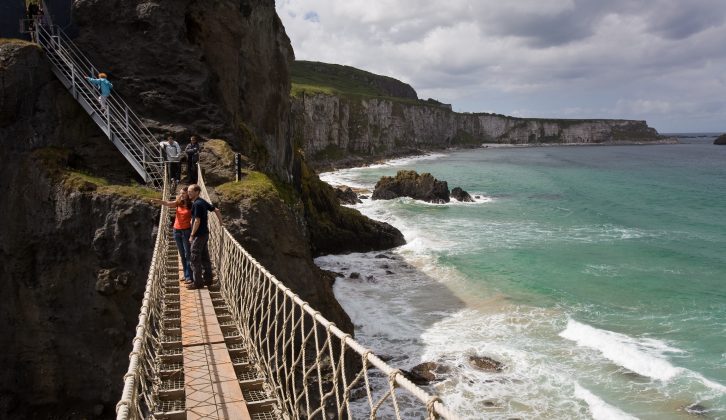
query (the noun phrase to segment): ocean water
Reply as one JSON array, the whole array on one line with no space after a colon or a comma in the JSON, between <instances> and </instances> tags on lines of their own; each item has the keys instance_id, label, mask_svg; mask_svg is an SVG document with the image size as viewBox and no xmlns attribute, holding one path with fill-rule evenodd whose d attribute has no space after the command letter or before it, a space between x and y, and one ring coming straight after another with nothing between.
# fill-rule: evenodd
<instances>
[{"instance_id":1,"label":"ocean water","mask_svg":"<svg viewBox=\"0 0 726 420\"><path fill-rule=\"evenodd\" d=\"M392 357L391 364L406 369L425 361L438 361L449 372L428 388L465 418L512 418L679 419L701 414L703 418L726 419L726 147L712 145L713 137L684 137L681 145L496 148L458 151L321 174L327 182L371 190L379 178L405 168L429 173L478 197L475 203L428 204L405 198L387 201L367 201L354 207L370 217L391 223L404 233L408 244L392 251L319 257L316 264L339 273L334 292L357 326L356 338L377 353ZM468 363L471 355L488 356L506 364L502 372L479 372Z\"/></svg>"}]
</instances>

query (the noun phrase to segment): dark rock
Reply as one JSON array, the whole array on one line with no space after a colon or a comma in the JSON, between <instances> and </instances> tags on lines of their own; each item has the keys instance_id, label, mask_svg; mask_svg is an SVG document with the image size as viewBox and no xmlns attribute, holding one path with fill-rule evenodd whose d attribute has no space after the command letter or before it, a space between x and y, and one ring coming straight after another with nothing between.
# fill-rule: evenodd
<instances>
[{"instance_id":1,"label":"dark rock","mask_svg":"<svg viewBox=\"0 0 726 420\"><path fill-rule=\"evenodd\" d=\"M483 405L486 407L495 407L496 405L493 401L487 400L488 401L484 401Z\"/></svg>"},{"instance_id":2,"label":"dark rock","mask_svg":"<svg viewBox=\"0 0 726 420\"><path fill-rule=\"evenodd\" d=\"M480 195L475 195L476 200L477 199L480 199L481 198Z\"/></svg>"},{"instance_id":3,"label":"dark rock","mask_svg":"<svg viewBox=\"0 0 726 420\"><path fill-rule=\"evenodd\" d=\"M359 198L359 199L363 200L361 199L367 199L370 197L367 195L360 195Z\"/></svg>"},{"instance_id":4,"label":"dark rock","mask_svg":"<svg viewBox=\"0 0 726 420\"><path fill-rule=\"evenodd\" d=\"M709 410L709 409L702 405L697 403L695 403L685 407L686 412L690 414L698 415L699 416L703 416L707 414Z\"/></svg>"},{"instance_id":5,"label":"dark rock","mask_svg":"<svg viewBox=\"0 0 726 420\"><path fill-rule=\"evenodd\" d=\"M343 204L358 204L363 202L358 198L356 193L349 187L341 188L335 188L336 195L339 201Z\"/></svg>"},{"instance_id":6,"label":"dark rock","mask_svg":"<svg viewBox=\"0 0 726 420\"><path fill-rule=\"evenodd\" d=\"M391 257L384 254L377 254L375 257L375 258L380 259L392 259Z\"/></svg>"},{"instance_id":7,"label":"dark rock","mask_svg":"<svg viewBox=\"0 0 726 420\"><path fill-rule=\"evenodd\" d=\"M438 365L434 362L425 362L419 364L415 366L411 369L410 373L423 380L427 382L424 383L427 384L437 379L435 372Z\"/></svg>"},{"instance_id":8,"label":"dark rock","mask_svg":"<svg viewBox=\"0 0 726 420\"><path fill-rule=\"evenodd\" d=\"M387 270L384 272L388 275L392 275L395 274L393 271Z\"/></svg>"},{"instance_id":9,"label":"dark rock","mask_svg":"<svg viewBox=\"0 0 726 420\"><path fill-rule=\"evenodd\" d=\"M715 139L713 144L718 145L726 145L726 134L723 134L721 135Z\"/></svg>"},{"instance_id":10,"label":"dark rock","mask_svg":"<svg viewBox=\"0 0 726 420\"><path fill-rule=\"evenodd\" d=\"M505 365L500 362L488 357L484 356L478 356L474 355L469 357L469 362L472 367L485 371L492 372L501 372Z\"/></svg>"},{"instance_id":11,"label":"dark rock","mask_svg":"<svg viewBox=\"0 0 726 420\"><path fill-rule=\"evenodd\" d=\"M74 40L98 68L108 73L116 91L120 93L155 134L171 132L180 137L183 147L193 132L208 138L224 138L247 155L261 168L273 170L281 179L289 179L293 171L293 147L289 133L290 87L289 64L294 54L273 2L245 2L242 8L239 2L225 1L213 5L203 2L187 2L182 4L169 0L142 2L80 0L73 2L74 22L78 28L78 35ZM114 10L113 17L106 13L107 8Z\"/></svg>"},{"instance_id":12,"label":"dark rock","mask_svg":"<svg viewBox=\"0 0 726 420\"><path fill-rule=\"evenodd\" d=\"M389 224L373 220L364 216L357 210L340 205L333 188L321 180L302 162L302 178L301 193L304 209L304 215L308 228L313 256L351 252L365 252L388 249L405 244L405 240L402 233L397 229Z\"/></svg>"},{"instance_id":13,"label":"dark rock","mask_svg":"<svg viewBox=\"0 0 726 420\"><path fill-rule=\"evenodd\" d=\"M123 384L120 380L128 367L128 355L138 318L154 242L154 227L158 220L158 208L140 199L72 182L70 170L103 176L112 185L137 180L134 171L53 75L40 49L35 45L16 40L0 40L0 158L4 163L0 169L0 188L3 192L0 211L14 222L4 224L0 232L0 252L2 256L0 294L6 297L0 307L0 336L9 344L0 355L0 418L93 418L99 406L111 407L119 397ZM97 274L104 269L109 270L99 288L104 294L96 292ZM78 367L92 367L80 375Z\"/></svg>"},{"instance_id":14,"label":"dark rock","mask_svg":"<svg viewBox=\"0 0 726 420\"><path fill-rule=\"evenodd\" d=\"M470 196L468 192L465 191L459 187L455 187L455 188L451 190L451 197L461 202L474 202L474 199Z\"/></svg>"},{"instance_id":15,"label":"dark rock","mask_svg":"<svg viewBox=\"0 0 726 420\"><path fill-rule=\"evenodd\" d=\"M382 199L391 199L404 196L433 203L445 203L450 202L448 186L445 181L438 181L429 173L425 173L420 175L415 171L410 171L402 170L397 173L396 177L382 177L376 185L372 197L373 200Z\"/></svg>"},{"instance_id":16,"label":"dark rock","mask_svg":"<svg viewBox=\"0 0 726 420\"><path fill-rule=\"evenodd\" d=\"M356 272L352 272L351 274L350 272L349 278L354 279L359 279L360 277L360 273Z\"/></svg>"},{"instance_id":17,"label":"dark rock","mask_svg":"<svg viewBox=\"0 0 726 420\"><path fill-rule=\"evenodd\" d=\"M426 385L428 384L432 381L426 377L421 376L418 374L411 371L409 371L401 369L400 371L406 379L407 379L417 385Z\"/></svg>"}]
</instances>

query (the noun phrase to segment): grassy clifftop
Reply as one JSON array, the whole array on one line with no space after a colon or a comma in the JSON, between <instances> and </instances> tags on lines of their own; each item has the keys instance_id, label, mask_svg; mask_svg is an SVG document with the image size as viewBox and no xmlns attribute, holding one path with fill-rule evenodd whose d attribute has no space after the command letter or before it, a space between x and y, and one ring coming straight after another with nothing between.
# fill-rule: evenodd
<instances>
[{"instance_id":1,"label":"grassy clifftop","mask_svg":"<svg viewBox=\"0 0 726 420\"><path fill-rule=\"evenodd\" d=\"M292 96L300 96L303 92L314 93L323 93L333 95L346 95L410 99L414 100L418 99L416 92L410 85L390 77L378 75L349 66L307 61L295 61L291 67Z\"/></svg>"}]
</instances>

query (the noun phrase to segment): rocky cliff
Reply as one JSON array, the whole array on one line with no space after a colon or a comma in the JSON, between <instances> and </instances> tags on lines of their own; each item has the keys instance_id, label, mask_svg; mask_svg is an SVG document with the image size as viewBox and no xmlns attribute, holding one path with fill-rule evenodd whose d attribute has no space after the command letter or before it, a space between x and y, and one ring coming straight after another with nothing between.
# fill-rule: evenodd
<instances>
[{"instance_id":1,"label":"rocky cliff","mask_svg":"<svg viewBox=\"0 0 726 420\"><path fill-rule=\"evenodd\" d=\"M488 143L502 143L525 144L550 143L568 144L573 143L650 142L660 138L655 129L648 127L645 121L621 120L578 120L518 118L495 114L453 112L450 107L432 100L425 101L402 97L383 97L379 94L361 94L357 91L337 89L331 95L329 86L345 86L339 74L333 82L325 80L328 73L322 72L316 80L316 86L306 85L313 77L300 78L294 77L292 107L295 134L303 148L307 159L317 167L358 165L382 158L453 147L476 147ZM317 67L326 66L319 62Z\"/></svg>"},{"instance_id":2,"label":"rocky cliff","mask_svg":"<svg viewBox=\"0 0 726 420\"><path fill-rule=\"evenodd\" d=\"M117 90L122 91L138 115L142 116L149 127L157 132L173 132L186 142L190 133L227 139L234 146L240 148L260 166L274 172L283 179L289 179L292 173L293 151L288 132L289 99L288 94L290 88L288 63L293 57L291 45L275 10L274 0L218 0L213 3L195 0L158 0L152 1L102 0L76 0L74 4L74 15L79 34L75 41L89 56L99 69L107 72Z\"/></svg>"},{"instance_id":3,"label":"rocky cliff","mask_svg":"<svg viewBox=\"0 0 726 420\"><path fill-rule=\"evenodd\" d=\"M0 315L0 336L6 346L0 357L0 418L110 418L120 393L151 255L158 212L146 199L156 193L137 185L134 171L54 77L39 47L22 41L0 40L0 190L3 194L0 210L6 220L0 232L0 254L3 258ZM367 219L354 210L339 207L333 191L306 168L289 135L289 93L288 62L293 52L271 1L120 1L78 0L73 3L81 48L113 80L115 93L123 96L157 133L171 131L183 140L189 133L224 136L231 147L215 155L210 147L200 163L210 169L208 183L216 187L229 181L232 149L248 153L248 160L283 196L218 195L233 232L251 251L298 294L311 301L322 314L352 334L352 324L333 297L330 278L312 263L312 256L322 252L376 249L398 245L404 240L395 228ZM311 227L323 227L312 234Z\"/></svg>"},{"instance_id":4,"label":"rocky cliff","mask_svg":"<svg viewBox=\"0 0 726 420\"><path fill-rule=\"evenodd\" d=\"M2 40L0 45L0 190L3 194L0 209L4 221L0 230L1 281L0 330L4 350L0 354L0 418L27 418L111 416L122 374L128 363L127 355L146 279L158 211L142 198L153 191L140 187L111 185L109 181L128 183L135 174L51 73L39 49L30 43ZM103 173L106 179L95 177L92 173Z\"/></svg>"}]
</instances>

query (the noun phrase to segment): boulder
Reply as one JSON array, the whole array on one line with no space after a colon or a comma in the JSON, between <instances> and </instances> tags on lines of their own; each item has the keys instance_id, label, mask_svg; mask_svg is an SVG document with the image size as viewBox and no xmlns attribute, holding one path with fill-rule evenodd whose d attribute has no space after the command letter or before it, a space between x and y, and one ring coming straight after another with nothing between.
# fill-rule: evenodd
<instances>
[{"instance_id":1,"label":"boulder","mask_svg":"<svg viewBox=\"0 0 726 420\"><path fill-rule=\"evenodd\" d=\"M502 363L491 358L484 356L473 355L469 357L469 362L471 366L480 370L491 372L501 372L505 365Z\"/></svg>"},{"instance_id":2,"label":"boulder","mask_svg":"<svg viewBox=\"0 0 726 420\"><path fill-rule=\"evenodd\" d=\"M704 406L698 403L695 403L685 407L685 411L689 413L690 414L698 416L704 416L708 413L709 409Z\"/></svg>"},{"instance_id":3,"label":"boulder","mask_svg":"<svg viewBox=\"0 0 726 420\"><path fill-rule=\"evenodd\" d=\"M726 134L723 134L721 135L715 139L714 144L717 145L726 145Z\"/></svg>"},{"instance_id":4,"label":"boulder","mask_svg":"<svg viewBox=\"0 0 726 420\"><path fill-rule=\"evenodd\" d=\"M342 204L349 204L353 205L363 203L358 197L356 193L349 187L339 187L335 188L335 192L338 199Z\"/></svg>"},{"instance_id":5,"label":"boulder","mask_svg":"<svg viewBox=\"0 0 726 420\"><path fill-rule=\"evenodd\" d=\"M451 190L451 197L461 202L474 202L474 200L468 192L459 187L455 187L455 188Z\"/></svg>"},{"instance_id":6,"label":"boulder","mask_svg":"<svg viewBox=\"0 0 726 420\"><path fill-rule=\"evenodd\" d=\"M429 173L419 174L415 171L400 170L395 177L382 177L376 185L372 197L373 200L382 199L391 199L404 196L419 200L435 203L448 203L450 200L447 181L440 181L436 179Z\"/></svg>"}]
</instances>

